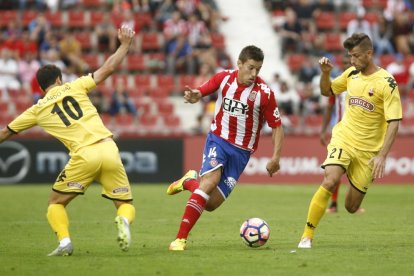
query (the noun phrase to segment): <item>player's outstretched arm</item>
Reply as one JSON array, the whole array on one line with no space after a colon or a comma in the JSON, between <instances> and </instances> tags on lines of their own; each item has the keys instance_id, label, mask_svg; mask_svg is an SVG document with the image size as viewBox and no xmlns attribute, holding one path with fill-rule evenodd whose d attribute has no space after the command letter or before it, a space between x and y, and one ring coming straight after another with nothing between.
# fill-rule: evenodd
<instances>
[{"instance_id":1,"label":"player's outstretched arm","mask_svg":"<svg viewBox=\"0 0 414 276\"><path fill-rule=\"evenodd\" d=\"M284 138L284 133L283 128L284 127L281 126L274 128L272 130L272 141L274 149L274 151L272 157L268 162L266 168L267 171L269 176L272 177L273 174L279 171L280 167L280 163L281 151Z\"/></svg>"},{"instance_id":2,"label":"player's outstretched arm","mask_svg":"<svg viewBox=\"0 0 414 276\"><path fill-rule=\"evenodd\" d=\"M97 86L101 83L113 73L122 61L127 54L134 37L135 33L130 27L122 26L118 31L118 38L121 44L114 54L111 55L99 69L93 73L93 77Z\"/></svg>"},{"instance_id":3,"label":"player's outstretched arm","mask_svg":"<svg viewBox=\"0 0 414 276\"><path fill-rule=\"evenodd\" d=\"M332 96L333 94L331 90L331 84L330 73L333 68L333 66L329 59L325 57L322 57L319 61L319 65L321 70L321 74L320 83L321 94L325 96Z\"/></svg>"},{"instance_id":4,"label":"player's outstretched arm","mask_svg":"<svg viewBox=\"0 0 414 276\"><path fill-rule=\"evenodd\" d=\"M10 131L7 127L4 127L4 128L0 130L0 143L4 142L6 140L11 136L14 134L14 133Z\"/></svg>"},{"instance_id":5,"label":"player's outstretched arm","mask_svg":"<svg viewBox=\"0 0 414 276\"><path fill-rule=\"evenodd\" d=\"M184 99L186 103L195 103L199 101L200 100L202 96L200 90L194 89L189 88L191 87L185 86L184 95Z\"/></svg>"}]
</instances>

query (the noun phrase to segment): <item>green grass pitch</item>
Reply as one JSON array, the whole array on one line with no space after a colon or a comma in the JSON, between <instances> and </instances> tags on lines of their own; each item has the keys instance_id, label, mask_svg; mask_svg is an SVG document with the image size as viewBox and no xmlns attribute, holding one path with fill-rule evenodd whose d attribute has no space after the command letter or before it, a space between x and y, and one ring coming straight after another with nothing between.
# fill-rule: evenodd
<instances>
[{"instance_id":1,"label":"green grass pitch","mask_svg":"<svg viewBox=\"0 0 414 276\"><path fill-rule=\"evenodd\" d=\"M183 252L168 252L168 245L174 239L189 192L184 192L174 196L166 196L166 184L132 185L137 216L132 226L132 244L129 252L121 252L116 242L116 231L114 223L115 209L110 201L101 197L99 185L94 184L85 195L77 198L68 207L71 236L75 251L72 257L46 257L58 244L48 224L45 216L50 185L0 185L1 208L0 213L0 275L216 275L405 275L414 275L414 185L373 185L367 195L363 204L366 213L351 215L342 207L347 186L342 187L339 199L340 206L338 214L326 214L317 230L313 249L299 251L296 247L304 226L308 204L318 185L239 185L228 200L217 210L211 213L205 212L190 235L187 250ZM254 249L244 246L239 235L239 228L243 221L251 217L259 217L267 221L271 230L270 239L264 247Z\"/></svg>"}]
</instances>

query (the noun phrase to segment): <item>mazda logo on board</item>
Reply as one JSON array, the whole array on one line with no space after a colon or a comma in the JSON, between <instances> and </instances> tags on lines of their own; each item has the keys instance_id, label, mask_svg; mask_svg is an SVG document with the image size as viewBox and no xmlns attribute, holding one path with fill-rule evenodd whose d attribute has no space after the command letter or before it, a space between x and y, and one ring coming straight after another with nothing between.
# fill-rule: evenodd
<instances>
[{"instance_id":1,"label":"mazda logo on board","mask_svg":"<svg viewBox=\"0 0 414 276\"><path fill-rule=\"evenodd\" d=\"M30 168L31 159L30 154L26 147L25 147L19 143L12 141L8 141L0 144L0 184L4 184L15 183L20 181L25 178Z\"/></svg>"}]
</instances>

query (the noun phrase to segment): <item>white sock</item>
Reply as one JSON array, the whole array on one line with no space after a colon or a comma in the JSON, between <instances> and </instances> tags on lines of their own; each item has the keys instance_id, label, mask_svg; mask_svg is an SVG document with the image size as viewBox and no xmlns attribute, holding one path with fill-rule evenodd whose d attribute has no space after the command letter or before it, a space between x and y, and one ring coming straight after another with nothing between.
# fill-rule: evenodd
<instances>
[{"instance_id":1,"label":"white sock","mask_svg":"<svg viewBox=\"0 0 414 276\"><path fill-rule=\"evenodd\" d=\"M199 195L201 196L207 201L209 200L210 196L203 191L199 189L196 189L194 192L194 193Z\"/></svg>"},{"instance_id":2,"label":"white sock","mask_svg":"<svg viewBox=\"0 0 414 276\"><path fill-rule=\"evenodd\" d=\"M71 243L71 239L68 237L63 238L59 243L59 246L62 247L64 247Z\"/></svg>"}]
</instances>

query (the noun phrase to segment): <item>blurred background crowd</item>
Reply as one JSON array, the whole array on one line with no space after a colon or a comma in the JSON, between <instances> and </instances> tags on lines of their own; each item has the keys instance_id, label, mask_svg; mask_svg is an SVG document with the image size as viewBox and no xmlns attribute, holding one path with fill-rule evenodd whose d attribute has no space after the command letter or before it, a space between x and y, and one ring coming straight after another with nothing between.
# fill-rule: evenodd
<instances>
[{"instance_id":1,"label":"blurred background crowd","mask_svg":"<svg viewBox=\"0 0 414 276\"><path fill-rule=\"evenodd\" d=\"M0 116L0 125L4 126L13 118L36 101L42 95L34 74L42 64L54 64L63 70L63 81L70 81L81 75L95 71L117 47L117 29L122 25L128 25L138 33L129 54L116 73L89 95L106 124L117 136L202 134L207 132L214 110L214 95L203 99L202 103L194 108L183 104L182 93L184 86L197 87L206 81L217 71L234 68L236 61L231 58L226 48L226 36L219 27L231 18L231 14L222 14L218 0L12 0L1 0L0 6L0 108L4 115ZM327 101L319 92L319 67L317 61L321 56L329 56L335 65L333 78L349 65L349 61L342 47L342 41L353 32L365 32L374 40L376 63L391 72L398 82L403 104L404 116L400 133L414 134L414 14L412 1L402 0L358 0L354 1L336 0L262 0L261 4L267 11L275 34L280 40L280 59L286 63L291 79L284 79L275 62L273 78L266 80L276 93L286 132L292 135L298 134L314 135L320 131L322 117ZM27 135L45 135L35 128Z\"/></svg>"}]
</instances>

